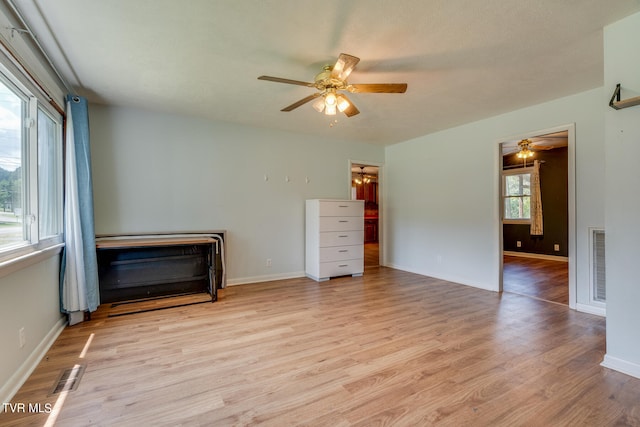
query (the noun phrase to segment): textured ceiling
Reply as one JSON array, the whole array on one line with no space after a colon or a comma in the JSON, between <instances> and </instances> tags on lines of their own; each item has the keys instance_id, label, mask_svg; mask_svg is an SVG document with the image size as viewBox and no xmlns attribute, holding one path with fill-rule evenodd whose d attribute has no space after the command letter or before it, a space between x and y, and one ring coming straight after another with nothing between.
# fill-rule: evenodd
<instances>
[{"instance_id":1,"label":"textured ceiling","mask_svg":"<svg viewBox=\"0 0 640 427\"><path fill-rule=\"evenodd\" d=\"M603 85L602 27L640 9L639 0L435 0L327 0L322 2L303 0L271 0L249 1L227 0L120 0L98 1L76 0L27 0L15 2L62 74L76 91L93 102L136 107L202 117L234 123L386 145ZM339 116L337 125L330 127L331 118L315 111L309 103L289 113L278 110L314 92L311 88L256 80L262 74L311 82L324 64L333 64L342 51L362 59L349 79L350 83L407 82L406 94L354 94L349 96L362 113L351 118Z\"/></svg>"}]
</instances>

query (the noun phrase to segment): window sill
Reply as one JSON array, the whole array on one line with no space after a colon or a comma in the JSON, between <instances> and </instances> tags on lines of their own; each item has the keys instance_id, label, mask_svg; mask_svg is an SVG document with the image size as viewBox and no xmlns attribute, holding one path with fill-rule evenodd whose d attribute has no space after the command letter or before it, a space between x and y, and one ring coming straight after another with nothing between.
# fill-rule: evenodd
<instances>
[{"instance_id":1,"label":"window sill","mask_svg":"<svg viewBox=\"0 0 640 427\"><path fill-rule=\"evenodd\" d=\"M503 224L512 224L529 225L531 224L531 220L529 219L522 220L514 219L503 219Z\"/></svg>"},{"instance_id":2,"label":"window sill","mask_svg":"<svg viewBox=\"0 0 640 427\"><path fill-rule=\"evenodd\" d=\"M0 262L0 278L7 276L15 272L30 266L41 262L44 260L59 254L64 246L64 243L58 243L39 250L35 250L26 254Z\"/></svg>"}]
</instances>

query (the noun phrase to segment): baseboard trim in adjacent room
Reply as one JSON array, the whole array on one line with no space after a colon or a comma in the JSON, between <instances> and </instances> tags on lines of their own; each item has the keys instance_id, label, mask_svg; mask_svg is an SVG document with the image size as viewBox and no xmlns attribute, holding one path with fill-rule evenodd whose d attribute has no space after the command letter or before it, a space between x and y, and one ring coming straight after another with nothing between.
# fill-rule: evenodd
<instances>
[{"instance_id":1,"label":"baseboard trim in adjacent room","mask_svg":"<svg viewBox=\"0 0 640 427\"><path fill-rule=\"evenodd\" d=\"M576 310L582 312L590 314L597 315L602 317L606 317L606 308L597 307L585 304L577 303L576 306Z\"/></svg>"},{"instance_id":2,"label":"baseboard trim in adjacent room","mask_svg":"<svg viewBox=\"0 0 640 427\"><path fill-rule=\"evenodd\" d=\"M67 325L67 318L65 316L60 318L52 328L17 370L0 389L0 402L10 402L11 400L33 372L50 348ZM0 408L0 412L2 412L3 408Z\"/></svg>"},{"instance_id":3,"label":"baseboard trim in adjacent room","mask_svg":"<svg viewBox=\"0 0 640 427\"><path fill-rule=\"evenodd\" d=\"M296 278L305 277L305 271L301 271L299 272L294 272L282 274L265 275L248 277L231 279L227 279L227 286L232 286L248 284L281 280L291 279Z\"/></svg>"},{"instance_id":4,"label":"baseboard trim in adjacent room","mask_svg":"<svg viewBox=\"0 0 640 427\"><path fill-rule=\"evenodd\" d=\"M601 366L618 371L627 375L632 376L636 378L640 378L640 364L638 364L621 359L605 354L603 362L602 361Z\"/></svg>"},{"instance_id":5,"label":"baseboard trim in adjacent room","mask_svg":"<svg viewBox=\"0 0 640 427\"><path fill-rule=\"evenodd\" d=\"M564 256L560 256L540 254L522 252L512 251L503 251L503 254L509 256L513 256L527 258L531 258L548 260L557 261L568 262L569 258Z\"/></svg>"}]
</instances>

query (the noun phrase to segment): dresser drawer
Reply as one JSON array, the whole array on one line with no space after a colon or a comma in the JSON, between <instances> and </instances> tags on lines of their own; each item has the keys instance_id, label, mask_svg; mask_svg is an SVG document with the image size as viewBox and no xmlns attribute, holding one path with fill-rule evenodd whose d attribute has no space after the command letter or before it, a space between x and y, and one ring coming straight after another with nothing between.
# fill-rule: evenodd
<instances>
[{"instance_id":1,"label":"dresser drawer","mask_svg":"<svg viewBox=\"0 0 640 427\"><path fill-rule=\"evenodd\" d=\"M319 247L341 246L350 245L362 245L364 240L364 231L363 230L359 231L348 231L326 232L319 233Z\"/></svg>"},{"instance_id":2,"label":"dresser drawer","mask_svg":"<svg viewBox=\"0 0 640 427\"><path fill-rule=\"evenodd\" d=\"M346 260L360 259L364 257L363 245L355 245L351 246L340 246L320 248L319 251L319 260L321 263L326 262L332 262Z\"/></svg>"},{"instance_id":3,"label":"dresser drawer","mask_svg":"<svg viewBox=\"0 0 640 427\"><path fill-rule=\"evenodd\" d=\"M362 201L330 201L327 200L319 202L319 216L342 216L363 217L364 213L364 205Z\"/></svg>"},{"instance_id":4,"label":"dresser drawer","mask_svg":"<svg viewBox=\"0 0 640 427\"><path fill-rule=\"evenodd\" d=\"M331 262L320 263L319 277L321 278L338 276L347 275L359 274L363 273L364 269L364 263L362 258L357 260L351 260Z\"/></svg>"},{"instance_id":5,"label":"dresser drawer","mask_svg":"<svg viewBox=\"0 0 640 427\"><path fill-rule=\"evenodd\" d=\"M364 230L364 221L362 217L353 217L346 216L342 217L319 217L319 232L338 231L351 231Z\"/></svg>"}]
</instances>

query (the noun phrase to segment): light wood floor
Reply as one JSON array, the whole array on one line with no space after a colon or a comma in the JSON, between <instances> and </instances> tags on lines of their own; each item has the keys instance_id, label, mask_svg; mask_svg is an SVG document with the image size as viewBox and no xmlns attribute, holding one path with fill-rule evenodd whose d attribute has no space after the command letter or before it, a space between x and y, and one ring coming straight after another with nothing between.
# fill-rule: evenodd
<instances>
[{"instance_id":1,"label":"light wood floor","mask_svg":"<svg viewBox=\"0 0 640 427\"><path fill-rule=\"evenodd\" d=\"M56 404L58 396L64 396L55 426L158 426L301 425L324 426L422 425L485 426L595 426L640 425L640 380L599 366L605 351L605 319L555 304L510 293L499 294L377 266L358 278L341 278L319 283L304 278L233 287L222 290L218 302L109 318L109 307L101 306L90 321L66 329L12 402ZM60 371L82 363L86 368L76 391L47 396ZM0 414L1 426L43 426L49 414L4 414Z\"/></svg>"},{"instance_id":2,"label":"light wood floor","mask_svg":"<svg viewBox=\"0 0 640 427\"><path fill-rule=\"evenodd\" d=\"M503 258L503 290L507 292L511 292L529 296L563 304L568 305L569 301L568 292L569 283L567 262L505 255Z\"/></svg>"}]
</instances>

